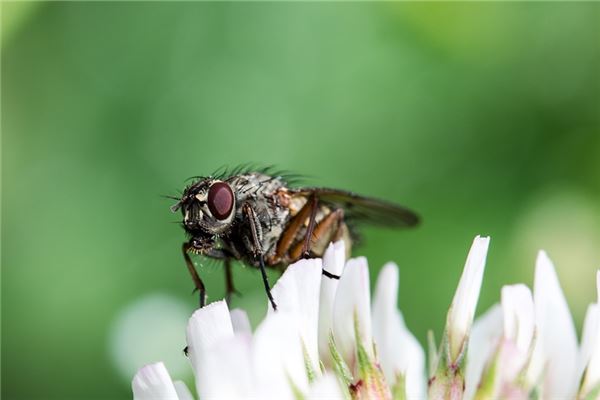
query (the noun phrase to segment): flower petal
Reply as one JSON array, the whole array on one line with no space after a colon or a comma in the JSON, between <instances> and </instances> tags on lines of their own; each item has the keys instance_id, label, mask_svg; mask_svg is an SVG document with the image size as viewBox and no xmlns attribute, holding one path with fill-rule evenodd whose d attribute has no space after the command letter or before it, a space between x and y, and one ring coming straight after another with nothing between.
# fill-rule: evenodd
<instances>
[{"instance_id":1,"label":"flower petal","mask_svg":"<svg viewBox=\"0 0 600 400\"><path fill-rule=\"evenodd\" d=\"M535 321L533 299L531 292L528 287L522 284L504 286L502 289L501 298L504 321L504 338L514 341L519 350L526 354L529 351L533 338L535 326Z\"/></svg>"},{"instance_id":2,"label":"flower petal","mask_svg":"<svg viewBox=\"0 0 600 400\"><path fill-rule=\"evenodd\" d=\"M497 346L502 335L502 309L499 304L495 304L476 320L473 325L469 339L468 350L468 356L465 377L465 390L464 399L469 400L473 398L482 377L483 372L492 355L496 353Z\"/></svg>"},{"instance_id":3,"label":"flower petal","mask_svg":"<svg viewBox=\"0 0 600 400\"><path fill-rule=\"evenodd\" d=\"M544 251L540 251L537 257L534 286L534 298L537 332L536 341L528 374L528 382L535 383L542 376L542 391L544 398L573 398L576 388L577 360L578 350L575 330L569 309L552 263Z\"/></svg>"},{"instance_id":4,"label":"flower petal","mask_svg":"<svg viewBox=\"0 0 600 400\"><path fill-rule=\"evenodd\" d=\"M269 305L268 314L281 313L291 315L291 322L295 324L297 329L300 333L298 340L301 340L312 363L314 371L320 372L318 349L318 327L319 299L322 271L322 261L318 259L303 259L289 266L271 290L278 308L276 312Z\"/></svg>"},{"instance_id":5,"label":"flower petal","mask_svg":"<svg viewBox=\"0 0 600 400\"><path fill-rule=\"evenodd\" d=\"M233 336L233 329L231 319L227 305L225 301L217 301L195 311L188 323L187 332L188 354L193 367L196 373L201 366L200 359L202 351L206 350L218 342L229 338Z\"/></svg>"},{"instance_id":6,"label":"flower petal","mask_svg":"<svg viewBox=\"0 0 600 400\"><path fill-rule=\"evenodd\" d=\"M251 336L252 331L250 322L247 314L244 310L236 308L236 309L231 310L230 314L233 330L235 334L250 334Z\"/></svg>"},{"instance_id":7,"label":"flower petal","mask_svg":"<svg viewBox=\"0 0 600 400\"><path fill-rule=\"evenodd\" d=\"M597 384L600 380L598 364L600 361L600 308L597 303L589 304L586 314L583 326L582 335L582 339L579 362L578 377L583 377L583 381L581 389L581 398L585 398L585 394Z\"/></svg>"},{"instance_id":8,"label":"flower petal","mask_svg":"<svg viewBox=\"0 0 600 400\"><path fill-rule=\"evenodd\" d=\"M295 316L278 309L278 311L267 315L266 319L258 326L254 335L252 369L254 373L259 393L258 398L293 399L295 390L306 393L308 389L308 380L301 340L299 340L300 334L295 320Z\"/></svg>"},{"instance_id":9,"label":"flower petal","mask_svg":"<svg viewBox=\"0 0 600 400\"><path fill-rule=\"evenodd\" d=\"M340 279L334 303L333 324L334 338L339 352L352 371L356 365L357 338L355 336L355 317L362 342L370 358L373 358L371 331L370 297L369 278L367 260L363 257L348 260L345 267L344 273Z\"/></svg>"},{"instance_id":10,"label":"flower petal","mask_svg":"<svg viewBox=\"0 0 600 400\"><path fill-rule=\"evenodd\" d=\"M588 395L590 391L595 389L600 383L600 270L597 273L597 288L598 294L597 303L591 304L588 308L583 327L582 341L580 361L580 375L585 368L585 373L581 390L582 397Z\"/></svg>"},{"instance_id":11,"label":"flower petal","mask_svg":"<svg viewBox=\"0 0 600 400\"><path fill-rule=\"evenodd\" d=\"M205 349L200 356L201 367L196 373L196 385L199 397L205 399L225 398L234 400L257 396L252 361L251 337L245 333L225 338Z\"/></svg>"},{"instance_id":12,"label":"flower petal","mask_svg":"<svg viewBox=\"0 0 600 400\"><path fill-rule=\"evenodd\" d=\"M386 380L390 387L394 387L398 378L402 378L405 386L403 398L412 399L424 399L426 391L425 370L425 357L424 352L418 341L406 328L402 315L396 307L398 295L398 280L399 274L397 265L393 263L387 263L379 274L372 308L373 328L373 337L376 345L380 364L385 376Z\"/></svg>"},{"instance_id":13,"label":"flower petal","mask_svg":"<svg viewBox=\"0 0 600 400\"><path fill-rule=\"evenodd\" d=\"M531 292L528 287L522 284L503 286L501 296L501 302L503 311L504 329L504 338L501 351L499 371L501 376L500 381L509 385L513 384L519 374L522 370L529 358L535 329L535 322L533 298Z\"/></svg>"},{"instance_id":14,"label":"flower petal","mask_svg":"<svg viewBox=\"0 0 600 400\"><path fill-rule=\"evenodd\" d=\"M482 237L477 236L474 240L468 255L464 269L447 317L447 330L449 342L450 354L450 361L455 362L459 357L464 348L465 341L469 332L474 316L479 296L485 266L485 262L489 244L489 237Z\"/></svg>"},{"instance_id":15,"label":"flower petal","mask_svg":"<svg viewBox=\"0 0 600 400\"><path fill-rule=\"evenodd\" d=\"M174 382L175 389L178 396L179 400L194 400L194 399L189 389L186 384L182 381L179 380Z\"/></svg>"},{"instance_id":16,"label":"flower petal","mask_svg":"<svg viewBox=\"0 0 600 400\"><path fill-rule=\"evenodd\" d=\"M165 366L161 361L157 363L151 364L142 367L136 374L132 382L132 387L134 400L154 400L171 399L178 400L176 389L170 376Z\"/></svg>"},{"instance_id":17,"label":"flower petal","mask_svg":"<svg viewBox=\"0 0 600 400\"><path fill-rule=\"evenodd\" d=\"M326 367L331 367L333 364L329 350L329 337L332 328L333 312L335 295L340 280L324 277L321 280L319 311L318 340L320 358ZM345 245L343 241L339 241L329 245L324 255L323 262L323 269L330 273L338 276L342 276L345 263Z\"/></svg>"},{"instance_id":18,"label":"flower petal","mask_svg":"<svg viewBox=\"0 0 600 400\"><path fill-rule=\"evenodd\" d=\"M306 397L309 400L320 400L324 399L333 400L344 400L346 399L338 381L334 375L330 373L326 373L320 377L312 384Z\"/></svg>"}]
</instances>

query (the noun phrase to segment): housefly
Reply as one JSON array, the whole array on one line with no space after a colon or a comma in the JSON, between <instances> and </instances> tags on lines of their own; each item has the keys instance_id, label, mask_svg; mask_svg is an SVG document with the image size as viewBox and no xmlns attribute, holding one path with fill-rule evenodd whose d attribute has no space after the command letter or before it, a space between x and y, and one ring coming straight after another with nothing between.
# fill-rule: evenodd
<instances>
[{"instance_id":1,"label":"housefly","mask_svg":"<svg viewBox=\"0 0 600 400\"><path fill-rule=\"evenodd\" d=\"M290 264L302 258L323 256L328 244L333 241L343 240L348 251L356 238L355 227L363 223L392 227L412 227L418 224L418 216L413 212L396 204L342 190L317 187L292 187L287 176L274 173L269 169L256 170L240 168L206 177L196 177L196 181L186 187L175 205L170 208L174 212L180 211L183 218L182 225L189 239L182 246L183 257L200 296L200 307L204 306L206 298L206 289L190 257L190 253L224 261L227 299L235 292L231 269L231 260L239 260L260 270L265 290L272 307L277 309L271 293L265 269L272 268L282 271ZM340 278L324 270L323 274L331 278Z\"/></svg>"}]
</instances>

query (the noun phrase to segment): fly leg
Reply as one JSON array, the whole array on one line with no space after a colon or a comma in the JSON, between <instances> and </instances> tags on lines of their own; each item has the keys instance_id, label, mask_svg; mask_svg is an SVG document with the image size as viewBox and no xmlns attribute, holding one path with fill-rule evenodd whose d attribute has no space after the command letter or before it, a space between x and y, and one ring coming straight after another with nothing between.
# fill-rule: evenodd
<instances>
[{"instance_id":1,"label":"fly leg","mask_svg":"<svg viewBox=\"0 0 600 400\"><path fill-rule=\"evenodd\" d=\"M277 244L276 251L274 257L274 264L286 257L295 240L300 230L303 226L307 218L311 217L316 214L318 202L316 196L311 196L301 209L298 212L290 221L282 234L280 239ZM302 242L306 244L307 240L306 239ZM314 221L313 223L313 230L314 228Z\"/></svg>"},{"instance_id":2,"label":"fly leg","mask_svg":"<svg viewBox=\"0 0 600 400\"><path fill-rule=\"evenodd\" d=\"M255 255L259 261L259 265L265 290L268 298L274 311L276 311L277 307L272 295L268 279L264 262L264 255L261 243L259 239L258 229L257 227L260 222L259 222L255 212L250 205L244 203L243 210L244 214L248 220L251 230L252 241Z\"/></svg>"},{"instance_id":3,"label":"fly leg","mask_svg":"<svg viewBox=\"0 0 600 400\"><path fill-rule=\"evenodd\" d=\"M183 255L188 269L190 273L195 286L194 292L199 290L199 305L201 309L205 305L206 297L206 290L205 286L203 282L199 276L193 263L190 257L188 252L193 248L192 241L183 244L182 249Z\"/></svg>"},{"instance_id":4,"label":"fly leg","mask_svg":"<svg viewBox=\"0 0 600 400\"><path fill-rule=\"evenodd\" d=\"M320 252L318 253L324 253L327 245L332 241L339 240L342 236L344 228L344 214L342 209L337 209L326 215L314 228L311 233L312 239L312 246ZM304 249L304 245L300 246L303 243L299 243L290 251L290 257L295 260L302 256ZM335 279L339 279L339 276L323 270L323 275L329 278Z\"/></svg>"}]
</instances>

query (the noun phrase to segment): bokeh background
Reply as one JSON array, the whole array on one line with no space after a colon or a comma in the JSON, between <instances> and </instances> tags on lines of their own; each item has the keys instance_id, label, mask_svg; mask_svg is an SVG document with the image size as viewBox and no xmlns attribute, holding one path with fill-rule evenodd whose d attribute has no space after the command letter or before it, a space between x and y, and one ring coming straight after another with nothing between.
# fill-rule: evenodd
<instances>
[{"instance_id":1,"label":"bokeh background","mask_svg":"<svg viewBox=\"0 0 600 400\"><path fill-rule=\"evenodd\" d=\"M183 353L185 321L197 302L179 251L184 236L163 195L176 194L186 178L244 162L271 164L307 175L306 183L343 188L403 203L422 214L423 226L409 232L366 228L364 245L354 252L368 257L373 279L384 262L394 259L401 268L399 304L409 327L423 344L429 328L439 335L471 241L477 233L492 237L478 314L498 300L502 284L532 281L536 252L543 247L554 260L578 330L587 304L595 299L595 271L600 265L600 4L588 3L255 3L2 3L2 398L13 399L131 398L129 383L134 370L146 362L164 359L175 377L191 380ZM235 265L236 282L243 295L233 303L248 310L255 324L267 307L258 273ZM223 296L223 274L217 265L198 260L212 300Z\"/></svg>"}]
</instances>

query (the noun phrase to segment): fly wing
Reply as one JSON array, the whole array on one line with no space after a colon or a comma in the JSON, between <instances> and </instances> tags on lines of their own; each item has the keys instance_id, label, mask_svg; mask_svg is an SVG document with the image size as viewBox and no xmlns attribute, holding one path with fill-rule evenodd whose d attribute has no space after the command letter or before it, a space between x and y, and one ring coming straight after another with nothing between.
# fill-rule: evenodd
<instances>
[{"instance_id":1,"label":"fly wing","mask_svg":"<svg viewBox=\"0 0 600 400\"><path fill-rule=\"evenodd\" d=\"M299 188L290 190L291 194L306 196L315 195L319 201L344 210L345 220L361 223L367 223L375 225L391 227L411 227L416 226L419 222L419 217L412 211L402 206L393 203L378 199L359 195L352 192L342 190L327 188Z\"/></svg>"}]
</instances>

